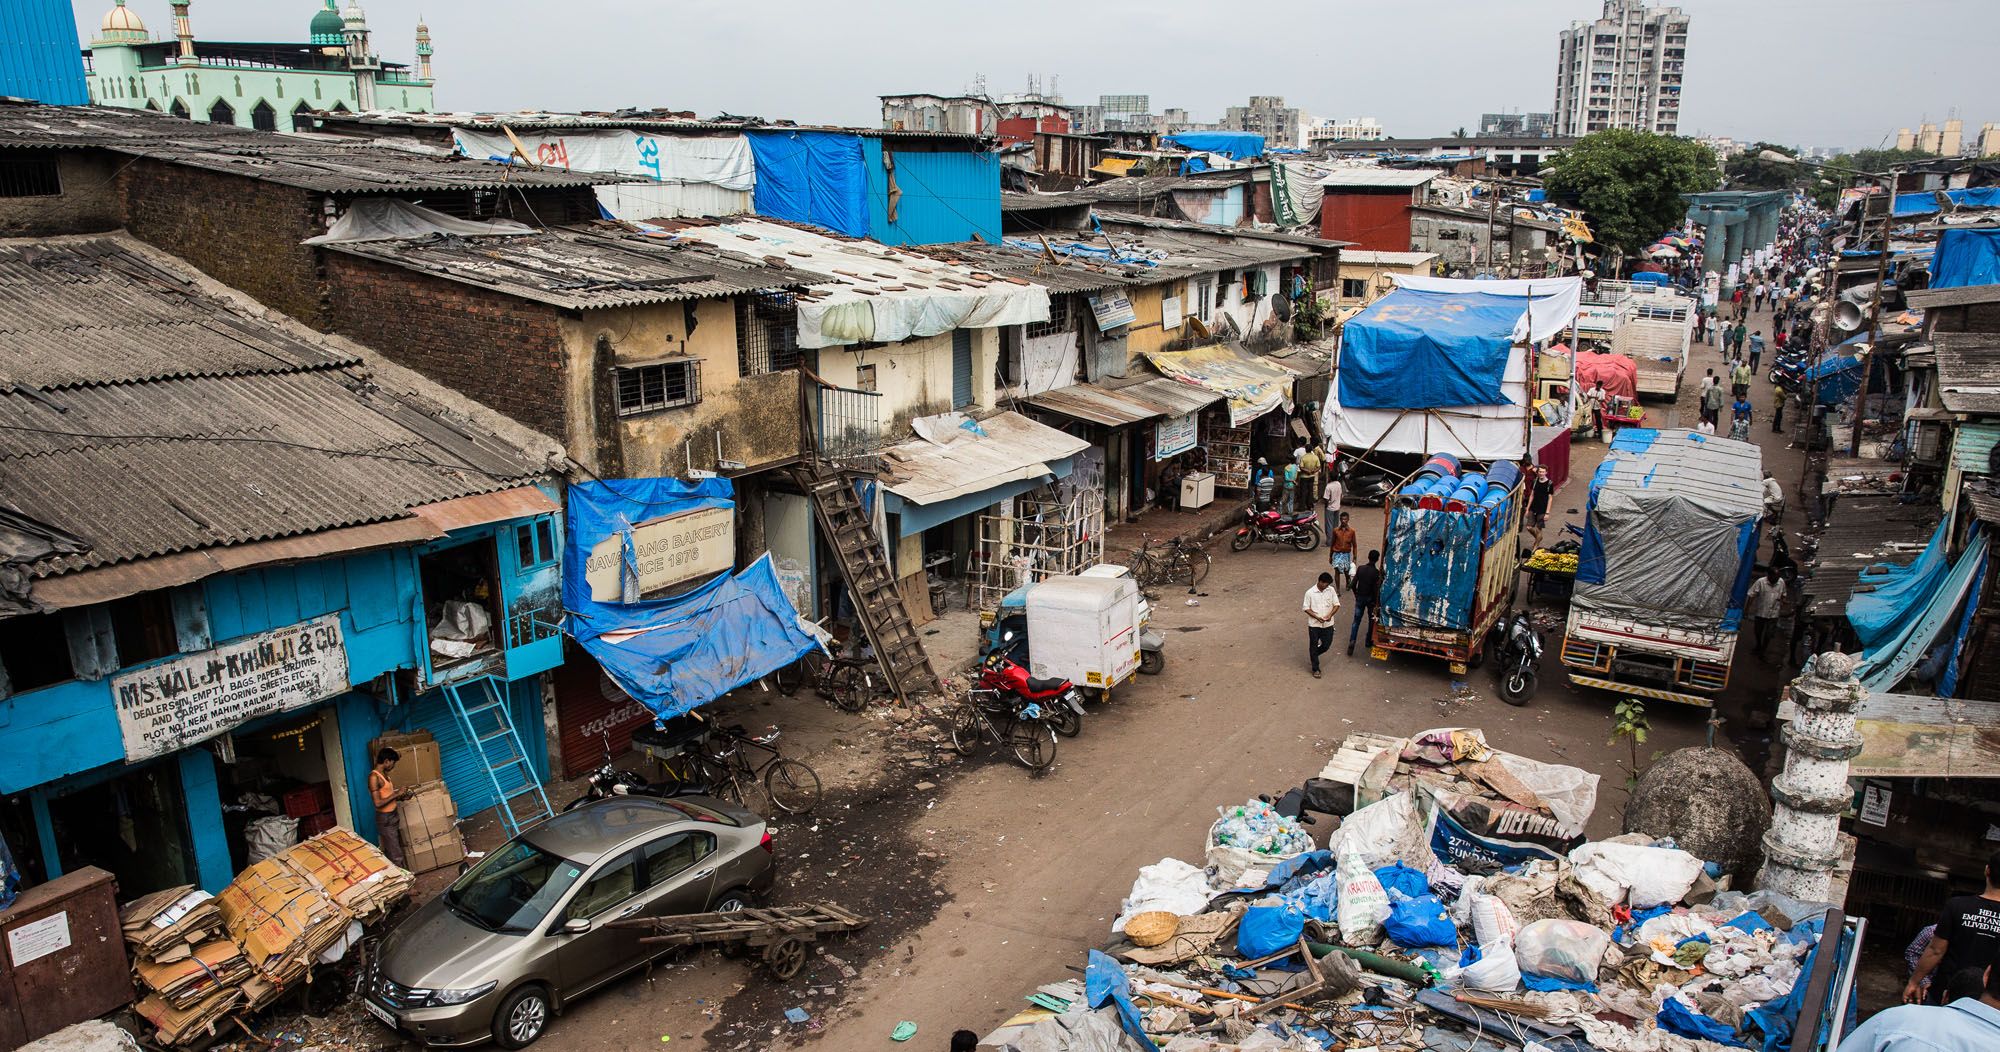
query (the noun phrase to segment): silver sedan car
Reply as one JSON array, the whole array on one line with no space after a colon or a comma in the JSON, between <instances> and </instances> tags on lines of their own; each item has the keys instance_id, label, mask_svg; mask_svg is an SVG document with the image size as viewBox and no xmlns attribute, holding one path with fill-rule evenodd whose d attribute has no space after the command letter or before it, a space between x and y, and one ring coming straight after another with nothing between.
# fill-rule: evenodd
<instances>
[{"instance_id":1,"label":"silver sedan car","mask_svg":"<svg viewBox=\"0 0 2000 1052\"><path fill-rule=\"evenodd\" d=\"M506 1049L520 1049L543 1035L552 1013L665 952L638 942L642 932L605 925L612 919L737 910L769 889L775 878L773 842L761 817L711 798L618 797L593 803L551 818L515 837L462 874L441 896L404 918L386 937L360 989L364 1007L388 1026L428 1046L463 1046L493 1040Z\"/></svg>"}]
</instances>

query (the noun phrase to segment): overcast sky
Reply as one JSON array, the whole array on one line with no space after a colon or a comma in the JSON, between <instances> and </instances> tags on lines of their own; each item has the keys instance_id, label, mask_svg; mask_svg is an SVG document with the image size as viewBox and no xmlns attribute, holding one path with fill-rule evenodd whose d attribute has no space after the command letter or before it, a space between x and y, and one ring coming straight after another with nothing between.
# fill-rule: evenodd
<instances>
[{"instance_id":1,"label":"overcast sky","mask_svg":"<svg viewBox=\"0 0 2000 1052\"><path fill-rule=\"evenodd\" d=\"M1441 135L1497 110L1547 111L1552 105L1556 33L1572 20L1597 17L1595 0L1333 0L1276 7L1197 0L760 0L372 0L365 5L378 52L387 60L413 62L413 28L421 13L433 31L440 108L463 110L666 108L864 126L879 124L879 93L965 91L981 73L993 93L1022 90L1030 73L1058 79L1067 102L1086 103L1105 93L1149 93L1154 111L1176 105L1209 122L1251 94L1278 94L1317 117L1375 116L1396 136ZM1683 0L1691 25L1682 131L1817 146L1875 146L1922 119L1964 118L1969 139L1983 121L2000 122L2000 65L1992 32L1995 0L1908 0L1887 7L1873 0ZM198 39L299 41L322 0L193 0L192 21ZM157 36L173 32L168 0L126 0ZM113 0L72 0L87 41ZM1923 29L1891 32L1884 21Z\"/></svg>"}]
</instances>

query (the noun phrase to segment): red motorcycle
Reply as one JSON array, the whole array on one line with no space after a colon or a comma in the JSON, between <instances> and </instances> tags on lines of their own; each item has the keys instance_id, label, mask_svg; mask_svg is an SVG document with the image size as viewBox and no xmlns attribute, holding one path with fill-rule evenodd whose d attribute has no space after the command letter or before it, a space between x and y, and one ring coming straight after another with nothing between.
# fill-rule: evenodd
<instances>
[{"instance_id":1,"label":"red motorcycle","mask_svg":"<svg viewBox=\"0 0 2000 1052\"><path fill-rule=\"evenodd\" d=\"M1013 659L1008 645L1014 633L1003 633L1002 644L981 661L977 687L1000 692L1015 699L1017 705L1032 702L1039 706L1052 729L1063 736L1074 738L1080 733L1084 709L1082 693L1069 680L1058 678L1042 679L1031 676L1027 668Z\"/></svg>"},{"instance_id":2,"label":"red motorcycle","mask_svg":"<svg viewBox=\"0 0 2000 1052\"><path fill-rule=\"evenodd\" d=\"M1231 550L1239 552L1244 551L1260 540L1280 545L1289 544L1301 551L1309 551L1319 547L1323 540L1318 514L1311 510L1286 514L1273 508L1262 510L1252 507L1246 510L1247 524L1239 528L1231 542Z\"/></svg>"}]
</instances>

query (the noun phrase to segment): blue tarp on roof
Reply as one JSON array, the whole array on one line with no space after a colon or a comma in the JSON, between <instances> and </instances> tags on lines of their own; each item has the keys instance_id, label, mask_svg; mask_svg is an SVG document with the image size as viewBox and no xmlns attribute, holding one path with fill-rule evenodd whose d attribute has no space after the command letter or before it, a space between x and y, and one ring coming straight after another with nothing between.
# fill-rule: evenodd
<instances>
[{"instance_id":1,"label":"blue tarp on roof","mask_svg":"<svg viewBox=\"0 0 2000 1052\"><path fill-rule=\"evenodd\" d=\"M2000 284L2000 229L1948 229L1940 235L1931 269L1930 288L1952 288L1994 284Z\"/></svg>"},{"instance_id":2,"label":"blue tarp on roof","mask_svg":"<svg viewBox=\"0 0 2000 1052\"><path fill-rule=\"evenodd\" d=\"M1339 403L1344 409L1412 409L1509 404L1501 389L1515 331L1525 309L1522 297L1480 293L1453 293L1398 289L1377 301L1344 325L1338 367Z\"/></svg>"},{"instance_id":3,"label":"blue tarp on roof","mask_svg":"<svg viewBox=\"0 0 2000 1052\"><path fill-rule=\"evenodd\" d=\"M1829 350L1824 358L1806 371L1804 378L1806 384L1818 383L1818 400L1820 405L1836 405L1853 396L1859 387L1865 358L1840 353L1836 350Z\"/></svg>"},{"instance_id":4,"label":"blue tarp on roof","mask_svg":"<svg viewBox=\"0 0 2000 1052\"><path fill-rule=\"evenodd\" d=\"M1944 192L1953 203L1962 208L2000 208L2000 186L1983 187L1948 190ZM1899 217L1928 215L1941 211L1933 192L1916 192L1897 196L1895 203L1895 215Z\"/></svg>"},{"instance_id":5,"label":"blue tarp on roof","mask_svg":"<svg viewBox=\"0 0 2000 1052\"><path fill-rule=\"evenodd\" d=\"M812 225L857 238L867 238L871 231L862 140L856 135L833 132L788 130L746 132L757 172L753 203L757 215Z\"/></svg>"},{"instance_id":6,"label":"blue tarp on roof","mask_svg":"<svg viewBox=\"0 0 2000 1052\"><path fill-rule=\"evenodd\" d=\"M1261 135L1243 132L1216 131L1212 132L1184 132L1163 137L1163 141L1175 144L1191 151L1216 153L1234 160L1245 160L1261 156L1265 151L1265 138Z\"/></svg>"},{"instance_id":7,"label":"blue tarp on roof","mask_svg":"<svg viewBox=\"0 0 2000 1052\"><path fill-rule=\"evenodd\" d=\"M1847 616L1859 632L1863 623L1857 616L1856 603L1880 594L1885 587L1896 591L1880 605L1864 607L1861 612L1874 625L1891 618L1864 650L1857 672L1868 691L1888 692L1914 670L1954 618L1972 586L1976 574L1985 564L1989 540L1983 533L1975 535L1955 564L1946 569L1944 555L1938 550L1948 521L1940 524L1931 545L1915 563L1898 570L1888 586L1850 598ZM1869 584L1870 574L1863 573L1861 583Z\"/></svg>"},{"instance_id":8,"label":"blue tarp on roof","mask_svg":"<svg viewBox=\"0 0 2000 1052\"><path fill-rule=\"evenodd\" d=\"M638 570L633 528L691 511L734 507L731 483L723 478L689 482L673 479L643 478L574 483L568 487L566 544L563 571L564 630L593 655L616 684L663 719L681 715L733 689L790 664L817 646L779 585L769 553L739 573L724 572L692 590L669 598L628 602L596 600L586 575L590 557L600 543L613 538L621 552L621 581L635 590Z\"/></svg>"},{"instance_id":9,"label":"blue tarp on roof","mask_svg":"<svg viewBox=\"0 0 2000 1052\"><path fill-rule=\"evenodd\" d=\"M1869 589L1852 595L1847 606L1847 616L1863 646L1871 647L1891 635L1915 615L1916 611L1935 589L1947 571L1945 544L1948 521L1939 524L1923 553L1907 565L1884 564L1866 568L1858 575L1859 583Z\"/></svg>"}]
</instances>

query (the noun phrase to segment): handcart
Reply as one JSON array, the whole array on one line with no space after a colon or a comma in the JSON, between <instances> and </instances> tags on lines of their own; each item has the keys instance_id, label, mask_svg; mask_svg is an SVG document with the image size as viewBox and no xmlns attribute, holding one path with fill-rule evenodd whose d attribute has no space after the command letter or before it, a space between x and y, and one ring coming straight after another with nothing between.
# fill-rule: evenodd
<instances>
[{"instance_id":1,"label":"handcart","mask_svg":"<svg viewBox=\"0 0 2000 1052\"><path fill-rule=\"evenodd\" d=\"M817 904L764 908L746 907L736 911L615 920L606 923L610 927L653 931L639 940L643 943L663 947L704 946L726 946L742 949L761 949L761 959L774 977L782 981L798 975L806 960L806 946L822 935L857 931L871 921L832 905Z\"/></svg>"},{"instance_id":2,"label":"handcart","mask_svg":"<svg viewBox=\"0 0 2000 1052\"><path fill-rule=\"evenodd\" d=\"M1556 552L1549 549L1538 549L1522 565L1528 576L1528 601L1544 600L1567 604L1573 592L1577 569L1575 553Z\"/></svg>"}]
</instances>

